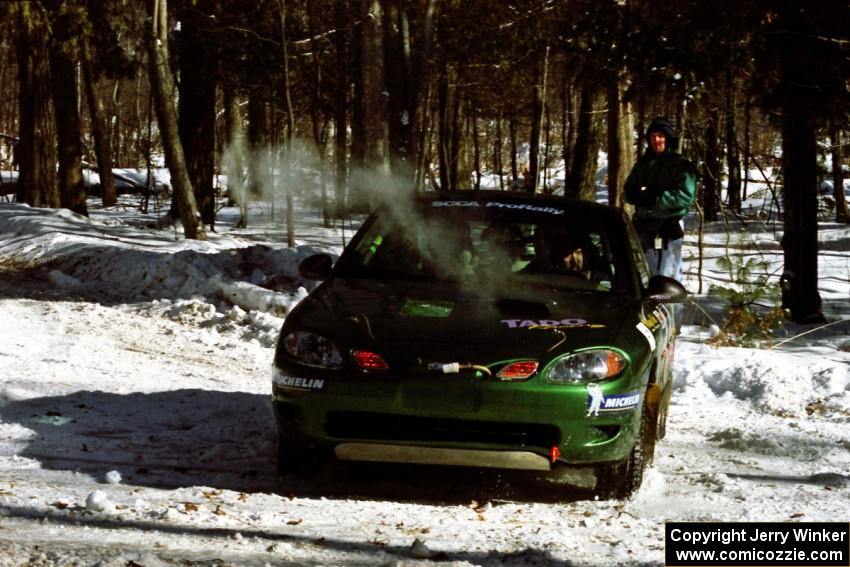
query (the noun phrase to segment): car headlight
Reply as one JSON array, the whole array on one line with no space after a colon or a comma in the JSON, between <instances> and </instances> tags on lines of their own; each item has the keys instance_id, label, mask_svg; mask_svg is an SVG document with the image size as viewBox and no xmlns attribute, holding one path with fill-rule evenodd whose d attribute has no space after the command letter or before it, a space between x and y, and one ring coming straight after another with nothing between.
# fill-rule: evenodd
<instances>
[{"instance_id":1,"label":"car headlight","mask_svg":"<svg viewBox=\"0 0 850 567\"><path fill-rule=\"evenodd\" d=\"M304 365L333 369L342 367L343 359L338 348L331 340L312 332L306 331L294 331L286 335L282 342L286 353Z\"/></svg>"},{"instance_id":2,"label":"car headlight","mask_svg":"<svg viewBox=\"0 0 850 567\"><path fill-rule=\"evenodd\" d=\"M623 372L627 364L626 358L619 352L609 349L593 349L569 354L556 359L549 367L546 373L548 382L558 384L570 384L602 381L614 378Z\"/></svg>"}]
</instances>

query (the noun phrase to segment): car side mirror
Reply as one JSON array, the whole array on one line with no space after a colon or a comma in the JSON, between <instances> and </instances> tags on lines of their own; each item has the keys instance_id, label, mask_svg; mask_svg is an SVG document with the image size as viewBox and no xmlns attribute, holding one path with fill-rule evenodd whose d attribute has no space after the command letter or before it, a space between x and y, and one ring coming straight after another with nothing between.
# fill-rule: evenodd
<instances>
[{"instance_id":1,"label":"car side mirror","mask_svg":"<svg viewBox=\"0 0 850 567\"><path fill-rule=\"evenodd\" d=\"M300 276L306 279L317 280L321 281L326 279L330 276L333 260L329 254L316 254L306 258L299 263L298 268L298 272Z\"/></svg>"},{"instance_id":2,"label":"car side mirror","mask_svg":"<svg viewBox=\"0 0 850 567\"><path fill-rule=\"evenodd\" d=\"M676 280L665 276L657 275L651 277L644 293L644 299L658 303L679 303L684 301L687 297L688 293L684 286Z\"/></svg>"}]
</instances>

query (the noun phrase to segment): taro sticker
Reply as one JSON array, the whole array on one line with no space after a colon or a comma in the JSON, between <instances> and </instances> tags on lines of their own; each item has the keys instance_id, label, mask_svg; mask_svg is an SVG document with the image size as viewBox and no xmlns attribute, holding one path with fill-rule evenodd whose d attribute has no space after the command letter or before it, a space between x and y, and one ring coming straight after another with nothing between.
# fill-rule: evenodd
<instances>
[{"instance_id":1,"label":"taro sticker","mask_svg":"<svg viewBox=\"0 0 850 567\"><path fill-rule=\"evenodd\" d=\"M579 327L587 325L587 321L583 319L573 318L567 318L569 319L557 320L526 320L520 319L500 320L501 323L512 329L517 328L546 327Z\"/></svg>"},{"instance_id":2,"label":"taro sticker","mask_svg":"<svg viewBox=\"0 0 850 567\"><path fill-rule=\"evenodd\" d=\"M597 416L601 413L629 410L633 409L639 405L641 398L641 392L637 391L620 394L604 395L600 386L596 384L588 384L587 389L588 398L587 399L588 409L587 416Z\"/></svg>"}]
</instances>

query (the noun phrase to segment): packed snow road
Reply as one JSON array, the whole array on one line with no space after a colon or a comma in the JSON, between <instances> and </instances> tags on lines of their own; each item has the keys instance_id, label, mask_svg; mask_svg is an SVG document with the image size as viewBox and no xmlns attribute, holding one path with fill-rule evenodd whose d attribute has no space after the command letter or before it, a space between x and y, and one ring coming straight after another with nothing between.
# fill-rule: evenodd
<instances>
[{"instance_id":1,"label":"packed snow road","mask_svg":"<svg viewBox=\"0 0 850 567\"><path fill-rule=\"evenodd\" d=\"M596 502L587 492L531 476L419 467L335 466L312 479L278 481L274 475L274 424L269 402L271 346L252 331L251 318L227 306L196 300L104 304L58 291L48 280L5 275L0 282L0 565L168 565L172 564L373 565L417 564L468 565L626 565L663 563L663 523L668 520L808 521L849 519L850 405L847 353L838 346L821 345L818 352L771 352L736 349L713 350L699 343L695 329L678 342L677 384L666 439L658 445L655 464L632 501Z\"/></svg>"}]
</instances>

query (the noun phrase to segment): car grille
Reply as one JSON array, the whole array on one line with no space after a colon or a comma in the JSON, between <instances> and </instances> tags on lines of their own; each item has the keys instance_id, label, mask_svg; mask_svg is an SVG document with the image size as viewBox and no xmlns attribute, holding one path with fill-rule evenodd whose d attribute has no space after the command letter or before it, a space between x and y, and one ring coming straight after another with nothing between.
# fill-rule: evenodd
<instances>
[{"instance_id":1,"label":"car grille","mask_svg":"<svg viewBox=\"0 0 850 567\"><path fill-rule=\"evenodd\" d=\"M537 447L547 449L560 443L560 432L556 427L548 425L510 422L436 418L360 412L332 412L327 415L326 431L328 435L336 438L390 441L418 441L493 444L521 447Z\"/></svg>"}]
</instances>

